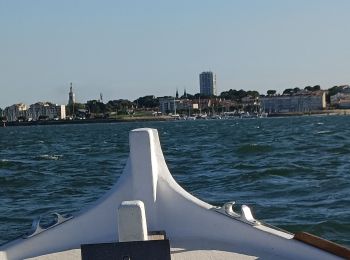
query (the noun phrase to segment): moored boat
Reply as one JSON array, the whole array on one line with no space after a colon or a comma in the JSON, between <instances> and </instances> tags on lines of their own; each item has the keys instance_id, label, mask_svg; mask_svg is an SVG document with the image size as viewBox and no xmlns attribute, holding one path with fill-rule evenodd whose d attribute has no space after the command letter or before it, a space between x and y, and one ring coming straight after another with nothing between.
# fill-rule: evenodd
<instances>
[{"instance_id":1,"label":"moored boat","mask_svg":"<svg viewBox=\"0 0 350 260\"><path fill-rule=\"evenodd\" d=\"M244 205L238 214L234 209L234 203L229 202L221 207L216 207L206 203L191 195L178 185L171 175L166 164L161 148L157 131L153 129L137 129L130 132L130 155L126 166L121 177L108 193L88 208L73 216L54 215L57 221L48 227L42 227L39 220L33 223L33 231L18 239L10 242L0 247L0 260L19 259L82 259L84 245L99 245L107 243L131 243L137 241L148 242L155 232L164 231L162 239L169 241L171 259L337 259L350 257L348 249L325 240L304 233L295 235L268 225L254 218L250 208Z\"/></svg>"}]
</instances>

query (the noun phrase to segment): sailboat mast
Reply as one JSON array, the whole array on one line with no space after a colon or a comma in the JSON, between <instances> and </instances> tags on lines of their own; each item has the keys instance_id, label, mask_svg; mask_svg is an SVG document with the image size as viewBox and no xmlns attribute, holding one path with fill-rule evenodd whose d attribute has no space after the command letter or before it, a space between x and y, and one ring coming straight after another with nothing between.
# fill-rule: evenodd
<instances>
[{"instance_id":1,"label":"sailboat mast","mask_svg":"<svg viewBox=\"0 0 350 260\"><path fill-rule=\"evenodd\" d=\"M199 102L198 106L199 104L199 110L201 116L201 109L200 96L199 97Z\"/></svg>"}]
</instances>

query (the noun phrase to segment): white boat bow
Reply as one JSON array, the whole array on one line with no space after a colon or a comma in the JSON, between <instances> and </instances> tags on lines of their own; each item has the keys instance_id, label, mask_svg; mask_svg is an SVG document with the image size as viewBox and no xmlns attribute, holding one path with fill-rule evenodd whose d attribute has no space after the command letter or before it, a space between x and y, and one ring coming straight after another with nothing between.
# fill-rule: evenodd
<instances>
[{"instance_id":1,"label":"white boat bow","mask_svg":"<svg viewBox=\"0 0 350 260\"><path fill-rule=\"evenodd\" d=\"M347 249L340 246L336 250L345 250L338 256L332 253L295 239L293 234L272 227L264 224L255 219L248 206L242 206L241 215L232 210L233 203L227 203L224 207L218 208L204 202L193 196L180 187L170 174L164 158L160 144L157 130L144 128L130 131L130 155L122 175L110 191L88 208L68 219L61 218L58 223L46 229L40 229L31 236L17 239L0 247L0 260L33 259L81 259L81 253L80 248L82 244L90 244L118 242L128 228L123 228L124 222L117 218L122 214L117 210L123 202L137 201L137 205L142 205L138 201L143 201L145 216L141 217L146 226L146 230L164 230L170 242L171 259L339 259L348 253ZM131 221L125 221L125 225L134 225Z\"/></svg>"}]
</instances>

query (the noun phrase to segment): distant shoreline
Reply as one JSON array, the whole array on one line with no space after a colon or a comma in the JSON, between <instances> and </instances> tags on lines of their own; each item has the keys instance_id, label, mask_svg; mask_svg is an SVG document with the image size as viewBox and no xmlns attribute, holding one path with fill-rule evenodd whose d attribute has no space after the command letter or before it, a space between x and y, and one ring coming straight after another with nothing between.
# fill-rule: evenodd
<instances>
[{"instance_id":1,"label":"distant shoreline","mask_svg":"<svg viewBox=\"0 0 350 260\"><path fill-rule=\"evenodd\" d=\"M174 120L170 117L167 117L164 116L160 117L134 117L119 119L88 119L78 120L80 119L72 120L44 120L32 121L16 122L18 121L12 122L5 122L5 126L7 127L18 126L26 126L47 125L56 125L77 124L81 124L102 123L108 123L129 122L135 122L156 121L165 121Z\"/></svg>"},{"instance_id":2,"label":"distant shoreline","mask_svg":"<svg viewBox=\"0 0 350 260\"><path fill-rule=\"evenodd\" d=\"M307 112L295 112L277 113L271 113L267 116L270 117L279 117L298 116L319 115L342 115L350 115L350 109L334 109L330 110L319 110Z\"/></svg>"},{"instance_id":3,"label":"distant shoreline","mask_svg":"<svg viewBox=\"0 0 350 260\"><path fill-rule=\"evenodd\" d=\"M174 121L175 119L170 116L145 116L143 117L128 117L117 119L86 119L64 120L46 120L32 121L16 122L18 121L12 122L5 122L5 127L10 126L8 127L17 126L25 126L48 125L55 125L78 124L104 123L138 122L157 121ZM267 117L284 117L307 116L315 116L319 115L323 116L342 115L350 115L350 109L339 109L337 110L323 110L307 112L301 113L303 112L297 112L275 113L270 113ZM0 127L4 125L0 125Z\"/></svg>"}]
</instances>

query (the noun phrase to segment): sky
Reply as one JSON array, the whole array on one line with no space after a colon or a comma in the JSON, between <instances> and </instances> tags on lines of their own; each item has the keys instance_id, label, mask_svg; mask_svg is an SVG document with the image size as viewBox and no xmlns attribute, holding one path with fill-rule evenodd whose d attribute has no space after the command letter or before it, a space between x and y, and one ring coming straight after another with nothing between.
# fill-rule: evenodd
<instances>
[{"instance_id":1,"label":"sky","mask_svg":"<svg viewBox=\"0 0 350 260\"><path fill-rule=\"evenodd\" d=\"M263 94L271 88L281 92L287 88L321 85L324 89L337 85L350 84L350 24L349 19L350 1L344 0L283 0L191 0L149 0L145 1L123 0L0 0L0 107L4 108L15 103L23 102L29 105L39 101L47 101L59 104L67 104L70 81L78 102L97 99L102 92L104 101L119 99L133 100L146 95L164 96L175 94L177 88L181 95L185 89L192 94L199 93L199 73L210 70L216 74L218 93L232 89L256 90Z\"/></svg>"}]
</instances>

